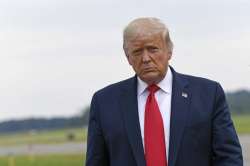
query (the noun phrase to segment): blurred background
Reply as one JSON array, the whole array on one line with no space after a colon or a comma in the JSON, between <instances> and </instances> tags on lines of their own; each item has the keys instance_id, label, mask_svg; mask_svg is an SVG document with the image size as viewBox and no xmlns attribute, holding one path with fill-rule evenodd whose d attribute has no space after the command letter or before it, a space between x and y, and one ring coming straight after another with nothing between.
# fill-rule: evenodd
<instances>
[{"instance_id":1,"label":"blurred background","mask_svg":"<svg viewBox=\"0 0 250 166\"><path fill-rule=\"evenodd\" d=\"M175 0L162 1L136 0L119 1L111 0L100 1L96 0L87 1L81 0L0 0L0 165L7 166L60 166L82 166L85 160L86 140L89 105L92 96L95 91L107 85L130 77L134 74L127 62L122 49L122 30L132 20L138 17L158 17L168 25L174 45L174 51L171 65L179 72L205 77L220 82L225 90L232 115L244 152L245 165L250 166L250 36L250 2L246 0L206 0L202 1L194 0L187 1Z\"/></svg>"}]
</instances>

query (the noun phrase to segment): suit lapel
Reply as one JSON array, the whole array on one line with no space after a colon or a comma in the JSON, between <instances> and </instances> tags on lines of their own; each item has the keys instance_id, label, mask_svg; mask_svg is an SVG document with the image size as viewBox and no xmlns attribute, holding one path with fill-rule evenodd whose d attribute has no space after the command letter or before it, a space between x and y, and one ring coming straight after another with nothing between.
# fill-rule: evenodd
<instances>
[{"instance_id":1,"label":"suit lapel","mask_svg":"<svg viewBox=\"0 0 250 166\"><path fill-rule=\"evenodd\" d=\"M170 166L174 166L177 158L178 152L183 134L185 128L187 117L189 105L191 97L191 93L189 92L187 80L177 73L171 68L171 69L173 73L173 81L172 94L171 109L170 126L170 130L169 151L169 158L168 165Z\"/></svg>"},{"instance_id":2,"label":"suit lapel","mask_svg":"<svg viewBox=\"0 0 250 166\"><path fill-rule=\"evenodd\" d=\"M141 134L139 120L138 112L137 91L137 80L135 76L134 78L130 79L127 87L124 88L122 93L120 102L121 108L123 114L124 122L128 137L132 150L133 154L135 157L136 162L138 166L146 166L143 147Z\"/></svg>"}]
</instances>

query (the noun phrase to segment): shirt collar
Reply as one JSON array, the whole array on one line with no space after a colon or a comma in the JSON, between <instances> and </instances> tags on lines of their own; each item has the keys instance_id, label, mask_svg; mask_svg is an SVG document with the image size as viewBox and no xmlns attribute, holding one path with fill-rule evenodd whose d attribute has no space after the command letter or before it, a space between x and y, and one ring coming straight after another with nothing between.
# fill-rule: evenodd
<instances>
[{"instance_id":1,"label":"shirt collar","mask_svg":"<svg viewBox=\"0 0 250 166\"><path fill-rule=\"evenodd\" d=\"M165 76L157 85L158 86L159 86L161 90L162 90L166 93L171 94L172 90L172 81L173 79L172 72L170 68L171 67L168 67L167 72ZM145 91L148 86L146 82L143 81L137 76L138 83L137 88L137 94L140 95Z\"/></svg>"}]
</instances>

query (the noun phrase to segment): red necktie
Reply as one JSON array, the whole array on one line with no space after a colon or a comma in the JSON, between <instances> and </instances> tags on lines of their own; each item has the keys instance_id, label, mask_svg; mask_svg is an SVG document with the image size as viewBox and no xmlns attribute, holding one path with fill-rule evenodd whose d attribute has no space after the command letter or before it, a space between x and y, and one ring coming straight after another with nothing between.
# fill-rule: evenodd
<instances>
[{"instance_id":1,"label":"red necktie","mask_svg":"<svg viewBox=\"0 0 250 166\"><path fill-rule=\"evenodd\" d=\"M146 102L145 111L144 133L145 153L146 165L149 166L167 166L166 152L165 143L165 139L163 122L161 114L154 94L159 88L157 85L153 84L148 87L149 95Z\"/></svg>"}]
</instances>

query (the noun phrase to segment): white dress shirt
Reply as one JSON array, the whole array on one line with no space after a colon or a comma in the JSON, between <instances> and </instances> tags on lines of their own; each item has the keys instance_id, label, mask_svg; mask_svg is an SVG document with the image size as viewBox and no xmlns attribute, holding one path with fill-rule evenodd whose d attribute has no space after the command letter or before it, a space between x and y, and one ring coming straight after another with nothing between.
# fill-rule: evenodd
<instances>
[{"instance_id":1,"label":"white dress shirt","mask_svg":"<svg viewBox=\"0 0 250 166\"><path fill-rule=\"evenodd\" d=\"M166 157L168 160L169 145L170 123L171 103L172 86L172 82L173 78L172 77L172 73L169 67L168 68L167 72L163 80L156 85L160 88L155 94L156 99L160 110L164 125L165 142L166 148ZM145 107L147 98L149 94L149 93L147 89L148 85L138 77L137 76L138 82L137 89L138 109L139 118L141 133L143 145L144 148L144 123Z\"/></svg>"}]
</instances>

